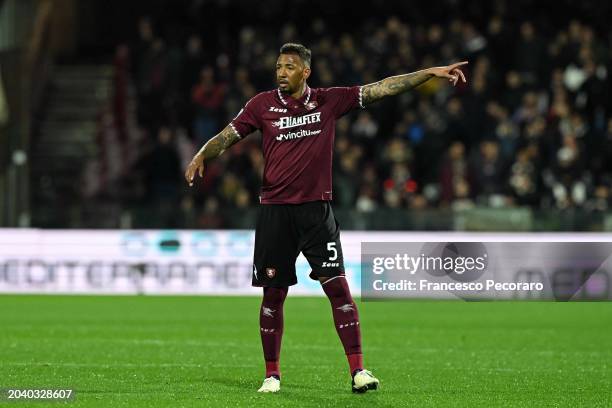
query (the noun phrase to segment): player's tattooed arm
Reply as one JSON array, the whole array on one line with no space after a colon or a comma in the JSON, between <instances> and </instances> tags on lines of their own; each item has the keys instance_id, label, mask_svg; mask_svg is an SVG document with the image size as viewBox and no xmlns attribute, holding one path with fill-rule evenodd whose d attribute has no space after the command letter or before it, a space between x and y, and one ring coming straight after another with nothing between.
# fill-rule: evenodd
<instances>
[{"instance_id":1,"label":"player's tattooed arm","mask_svg":"<svg viewBox=\"0 0 612 408\"><path fill-rule=\"evenodd\" d=\"M232 126L228 125L219 133L208 141L199 151L196 156L200 155L205 160L209 160L217 157L223 153L227 149L240 140L240 138Z\"/></svg>"},{"instance_id":2,"label":"player's tattooed arm","mask_svg":"<svg viewBox=\"0 0 612 408\"><path fill-rule=\"evenodd\" d=\"M428 72L427 70L417 72L389 77L379 81L363 86L362 93L362 102L364 106L379 100L385 97L399 94L405 92L414 88L425 82L434 76L433 74Z\"/></svg>"},{"instance_id":3,"label":"player's tattooed arm","mask_svg":"<svg viewBox=\"0 0 612 408\"><path fill-rule=\"evenodd\" d=\"M232 126L228 125L223 130L208 141L193 158L189 164L185 172L185 178L191 187L196 174L203 178L204 168L204 162L217 157L230 147L240 140L239 136Z\"/></svg>"},{"instance_id":4,"label":"player's tattooed arm","mask_svg":"<svg viewBox=\"0 0 612 408\"><path fill-rule=\"evenodd\" d=\"M362 102L364 106L379 100L385 97L396 95L410 90L420 85L434 77L446 78L455 86L460 77L466 83L465 76L459 67L468 63L465 61L446 66L429 68L411 73L389 77L374 83L362 86Z\"/></svg>"}]
</instances>

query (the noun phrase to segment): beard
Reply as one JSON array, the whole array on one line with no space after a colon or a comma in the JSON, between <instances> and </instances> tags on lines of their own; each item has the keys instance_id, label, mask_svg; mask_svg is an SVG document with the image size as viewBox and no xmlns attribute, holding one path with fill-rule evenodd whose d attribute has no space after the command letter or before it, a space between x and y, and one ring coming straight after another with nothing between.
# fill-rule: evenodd
<instances>
[{"instance_id":1,"label":"beard","mask_svg":"<svg viewBox=\"0 0 612 408\"><path fill-rule=\"evenodd\" d=\"M290 94L294 92L293 90L289 84L278 84L278 88L282 94ZM284 85L284 87L281 86Z\"/></svg>"}]
</instances>

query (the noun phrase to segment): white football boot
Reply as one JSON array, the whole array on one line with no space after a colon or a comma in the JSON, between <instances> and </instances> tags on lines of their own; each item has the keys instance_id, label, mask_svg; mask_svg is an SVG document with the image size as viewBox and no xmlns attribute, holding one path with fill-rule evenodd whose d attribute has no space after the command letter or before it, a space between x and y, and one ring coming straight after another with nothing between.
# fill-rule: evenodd
<instances>
[{"instance_id":1,"label":"white football boot","mask_svg":"<svg viewBox=\"0 0 612 408\"><path fill-rule=\"evenodd\" d=\"M373 376L371 372L367 370L360 370L353 376L352 385L352 391L355 393L364 393L369 390L376 390L379 385L379 380Z\"/></svg>"},{"instance_id":2,"label":"white football boot","mask_svg":"<svg viewBox=\"0 0 612 408\"><path fill-rule=\"evenodd\" d=\"M266 378L263 382L262 386L259 388L258 392L267 393L272 393L279 392L280 390L280 380L275 377L276 376L271 376Z\"/></svg>"}]
</instances>

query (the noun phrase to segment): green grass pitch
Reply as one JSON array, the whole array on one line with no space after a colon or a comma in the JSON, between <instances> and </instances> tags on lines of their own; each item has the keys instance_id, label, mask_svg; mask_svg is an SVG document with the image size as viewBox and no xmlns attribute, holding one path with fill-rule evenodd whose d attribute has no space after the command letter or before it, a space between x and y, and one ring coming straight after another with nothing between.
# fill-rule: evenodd
<instances>
[{"instance_id":1,"label":"green grass pitch","mask_svg":"<svg viewBox=\"0 0 612 408\"><path fill-rule=\"evenodd\" d=\"M464 302L459 301L359 302L366 364L382 382L380 390L361 395L352 395L346 360L332 322L327 298L291 297L291 292L285 306L285 334L281 359L283 378L281 393L264 395L255 393L264 376L258 325L259 299L246 297L162 297L0 296L0 388L75 388L77 398L66 406L124 407L347 406L466 406L541 406L612 406L612 303ZM0 406L63 406L63 403L0 402Z\"/></svg>"}]
</instances>

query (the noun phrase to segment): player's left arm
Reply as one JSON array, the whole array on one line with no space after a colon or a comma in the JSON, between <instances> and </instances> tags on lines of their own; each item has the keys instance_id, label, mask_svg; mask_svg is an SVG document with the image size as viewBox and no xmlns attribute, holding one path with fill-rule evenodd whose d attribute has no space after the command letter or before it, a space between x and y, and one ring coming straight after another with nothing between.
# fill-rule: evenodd
<instances>
[{"instance_id":1,"label":"player's left arm","mask_svg":"<svg viewBox=\"0 0 612 408\"><path fill-rule=\"evenodd\" d=\"M406 74L388 77L376 82L362 86L362 102L364 106L379 100L385 97L396 95L410 90L420 85L434 77L445 78L455 86L459 79L466 83L466 78L460 67L467 64L467 60L446 66L434 67Z\"/></svg>"}]
</instances>

